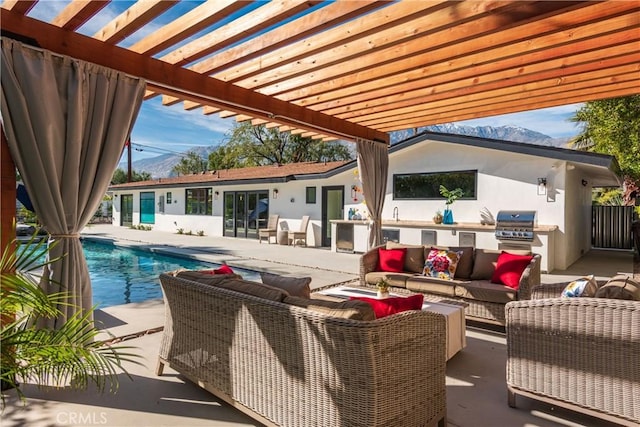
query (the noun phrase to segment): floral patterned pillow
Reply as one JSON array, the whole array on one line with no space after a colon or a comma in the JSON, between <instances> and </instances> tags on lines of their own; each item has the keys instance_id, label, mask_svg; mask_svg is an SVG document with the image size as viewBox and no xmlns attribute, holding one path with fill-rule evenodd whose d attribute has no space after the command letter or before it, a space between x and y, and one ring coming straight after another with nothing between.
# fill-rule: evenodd
<instances>
[{"instance_id":1,"label":"floral patterned pillow","mask_svg":"<svg viewBox=\"0 0 640 427\"><path fill-rule=\"evenodd\" d=\"M429 253L425 261L422 275L444 279L453 279L457 266L464 251L456 251L440 250L432 248Z\"/></svg>"}]
</instances>

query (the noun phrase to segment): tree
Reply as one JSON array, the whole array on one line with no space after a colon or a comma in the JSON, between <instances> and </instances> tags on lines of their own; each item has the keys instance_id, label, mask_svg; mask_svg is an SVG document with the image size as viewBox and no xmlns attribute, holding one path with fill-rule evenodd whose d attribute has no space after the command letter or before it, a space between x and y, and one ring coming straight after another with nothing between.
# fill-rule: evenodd
<instances>
[{"instance_id":1,"label":"tree","mask_svg":"<svg viewBox=\"0 0 640 427\"><path fill-rule=\"evenodd\" d=\"M636 198L640 196L636 191L640 182L640 95L632 95L632 96L587 102L584 106L577 111L571 121L582 124L582 131L572 142L575 148L614 156L618 161L624 181L625 192L624 197L625 204L633 205Z\"/></svg>"},{"instance_id":2,"label":"tree","mask_svg":"<svg viewBox=\"0 0 640 427\"><path fill-rule=\"evenodd\" d=\"M293 163L302 162L315 162L349 160L354 158L353 153L348 146L340 142L325 142L287 132L281 132L274 128L268 128L264 125L254 126L249 122L243 122L235 126L227 144L219 147L209 156L209 164L211 169Z\"/></svg>"},{"instance_id":3,"label":"tree","mask_svg":"<svg viewBox=\"0 0 640 427\"><path fill-rule=\"evenodd\" d=\"M111 180L111 184L113 185L125 183L127 182L127 173L123 169L119 168L114 171L113 176ZM152 179L151 175L147 172L143 172L139 173L132 169L132 182L146 181Z\"/></svg>"},{"instance_id":4,"label":"tree","mask_svg":"<svg viewBox=\"0 0 640 427\"><path fill-rule=\"evenodd\" d=\"M177 165L173 167L172 172L182 175L186 175L191 174L205 172L209 163L196 152L190 149L186 154L180 161Z\"/></svg>"}]
</instances>

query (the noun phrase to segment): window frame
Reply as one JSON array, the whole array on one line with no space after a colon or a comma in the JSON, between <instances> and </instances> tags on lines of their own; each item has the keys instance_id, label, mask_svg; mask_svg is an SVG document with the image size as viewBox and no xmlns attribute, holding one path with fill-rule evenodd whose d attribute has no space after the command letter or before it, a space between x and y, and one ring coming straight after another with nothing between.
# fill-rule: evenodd
<instances>
[{"instance_id":1,"label":"window frame","mask_svg":"<svg viewBox=\"0 0 640 427\"><path fill-rule=\"evenodd\" d=\"M212 187L198 187L194 188L189 188L185 189L185 215L212 216L213 214L213 191ZM201 211L200 207L205 206L204 213L200 212L193 212L194 202L194 193L199 193L204 192L195 202L199 208L198 211Z\"/></svg>"},{"instance_id":2,"label":"window frame","mask_svg":"<svg viewBox=\"0 0 640 427\"><path fill-rule=\"evenodd\" d=\"M430 176L458 174L469 174L473 176L473 196L468 196L466 195L457 200L477 200L478 180L478 170L460 170L458 171L422 172L394 174L392 181L392 192L393 200L445 200L445 198L438 193L438 195L433 197L398 197L397 192L397 180L402 177L419 176ZM447 189L452 190L457 188L449 185L441 179L440 181Z\"/></svg>"},{"instance_id":3,"label":"window frame","mask_svg":"<svg viewBox=\"0 0 640 427\"><path fill-rule=\"evenodd\" d=\"M305 192L306 200L306 204L316 204L317 202L317 187L315 186L307 186Z\"/></svg>"}]
</instances>

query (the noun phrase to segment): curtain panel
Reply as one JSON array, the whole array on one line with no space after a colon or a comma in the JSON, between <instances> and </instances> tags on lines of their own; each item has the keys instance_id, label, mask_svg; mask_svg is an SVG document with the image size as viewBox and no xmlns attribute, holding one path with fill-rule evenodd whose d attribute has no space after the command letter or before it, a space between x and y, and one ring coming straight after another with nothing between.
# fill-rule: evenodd
<instances>
[{"instance_id":1,"label":"curtain panel","mask_svg":"<svg viewBox=\"0 0 640 427\"><path fill-rule=\"evenodd\" d=\"M357 146L357 158L359 173L363 186L363 193L370 218L371 224L369 235L368 247L371 248L382 243L382 213L386 193L388 169L389 165L388 148L386 144L378 142L358 139L356 142Z\"/></svg>"},{"instance_id":2,"label":"curtain panel","mask_svg":"<svg viewBox=\"0 0 640 427\"><path fill-rule=\"evenodd\" d=\"M89 273L79 237L79 233L92 217L103 198L139 111L146 84L144 80L96 65L29 46L3 36L1 74L2 92L1 103L2 121L11 154L33 203L38 219L50 234L49 244L59 241L50 253L51 259L64 255L62 259L50 265L45 271L41 285L49 292L66 291L72 295L68 305L60 306L62 316L43 326L55 328L77 311L90 309L93 304Z\"/></svg>"}]
</instances>

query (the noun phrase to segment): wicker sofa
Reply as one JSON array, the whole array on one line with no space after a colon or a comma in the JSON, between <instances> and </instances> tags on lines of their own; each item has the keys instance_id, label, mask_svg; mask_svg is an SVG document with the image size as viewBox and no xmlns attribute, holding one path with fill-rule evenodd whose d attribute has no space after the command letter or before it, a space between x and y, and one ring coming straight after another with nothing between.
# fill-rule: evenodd
<instances>
[{"instance_id":1,"label":"wicker sofa","mask_svg":"<svg viewBox=\"0 0 640 427\"><path fill-rule=\"evenodd\" d=\"M508 402L511 407L516 407L516 395L524 396L607 420L616 424L640 426L640 301L584 297L576 298L559 298L566 283L539 286L534 290L531 300L513 302L506 304L507 372Z\"/></svg>"},{"instance_id":2,"label":"wicker sofa","mask_svg":"<svg viewBox=\"0 0 640 427\"><path fill-rule=\"evenodd\" d=\"M223 283L207 284L168 274L161 274L160 278L164 296L166 316L157 372L161 376L164 366L170 366L184 376L265 425L274 426L415 426L446 425L445 346L445 316L423 311L409 311L374 320L356 320L344 318L285 302L289 297L266 298L244 293L248 288L265 285L232 277Z\"/></svg>"},{"instance_id":3,"label":"wicker sofa","mask_svg":"<svg viewBox=\"0 0 640 427\"><path fill-rule=\"evenodd\" d=\"M440 247L438 248L463 252L453 280L441 279L422 275L422 267L432 246L398 244L391 241L386 244L375 247L363 254L360 259L360 282L362 286L369 287L375 286L380 279L384 279L397 291L407 290L424 294L426 299L465 306L466 319L503 325L505 321L504 307L507 302L529 299L533 289L541 284L540 254L532 254L533 258L520 277L518 290L490 282L500 251L481 249L470 247ZM397 273L379 271L379 248L389 249L406 248L406 254L403 272ZM526 254L522 251L511 251L515 254Z\"/></svg>"}]
</instances>

